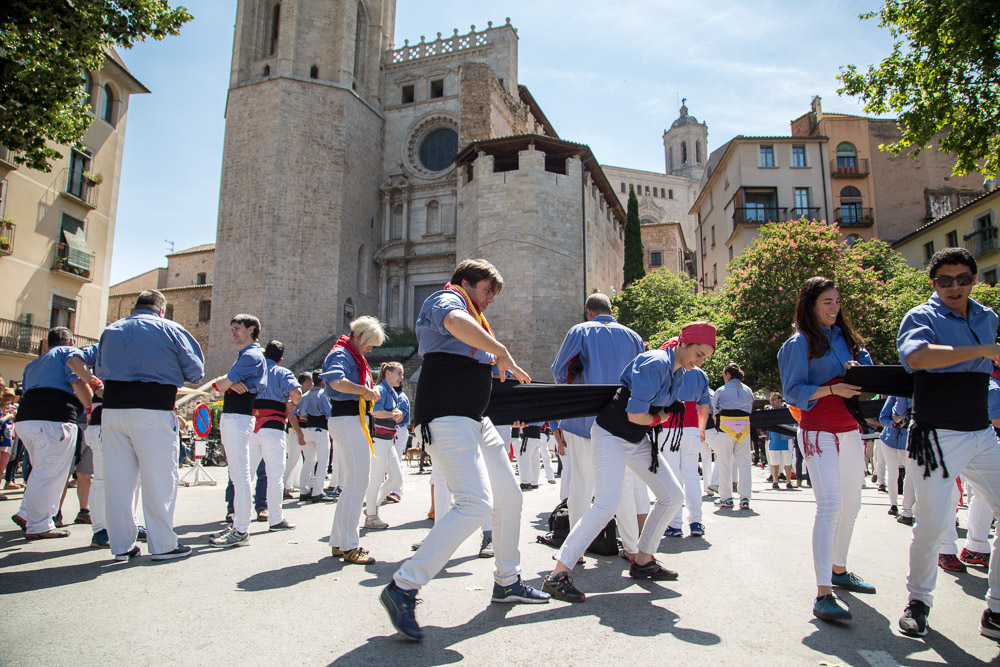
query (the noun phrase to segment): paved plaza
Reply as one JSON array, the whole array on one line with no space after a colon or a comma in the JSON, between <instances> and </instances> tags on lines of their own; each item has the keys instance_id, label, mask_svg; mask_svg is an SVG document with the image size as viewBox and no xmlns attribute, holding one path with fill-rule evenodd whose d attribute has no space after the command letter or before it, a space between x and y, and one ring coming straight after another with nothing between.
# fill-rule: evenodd
<instances>
[{"instance_id":1,"label":"paved plaza","mask_svg":"<svg viewBox=\"0 0 1000 667\"><path fill-rule=\"evenodd\" d=\"M522 665L700 664L709 665L972 665L998 660L998 644L978 634L978 618L985 606L986 574L980 567L958 575L941 571L926 639L903 637L894 628L907 598L904 583L910 530L887 517L888 496L866 488L848 566L879 588L877 596L843 594L856 618L850 626L830 625L812 618L813 579L810 538L814 505L811 489L773 491L756 468L751 512L716 510L705 499L706 538L663 538L660 559L681 574L678 582L638 582L628 579L626 562L616 557L591 558L575 571L576 583L589 597L583 604L510 605L490 604L492 561L478 559L479 534L470 537L439 577L422 590L417 616L426 633L422 644L405 643L393 630L376 598L398 565L429 530L429 476L405 467L404 502L381 508L390 531L362 531L362 542L379 562L364 568L331 558L327 541L335 505L286 503L286 517L299 525L295 531L269 534L262 522L251 525L252 545L222 552L207 547L207 535L222 528L224 486L180 488L176 519L182 542L195 548L189 560L155 564L146 556L130 563L114 563L108 551L89 548L90 526L72 526L69 539L27 543L7 517L18 509L16 500L0 501L0 605L0 665L130 664L436 665L452 663ZM558 499L558 486L543 483L525 494L520 547L525 578L537 586L553 564L553 549L535 542ZM76 515L75 493L71 492L63 511L68 518ZM212 468L212 474L223 480L224 469ZM959 512L964 537L965 509Z\"/></svg>"}]
</instances>

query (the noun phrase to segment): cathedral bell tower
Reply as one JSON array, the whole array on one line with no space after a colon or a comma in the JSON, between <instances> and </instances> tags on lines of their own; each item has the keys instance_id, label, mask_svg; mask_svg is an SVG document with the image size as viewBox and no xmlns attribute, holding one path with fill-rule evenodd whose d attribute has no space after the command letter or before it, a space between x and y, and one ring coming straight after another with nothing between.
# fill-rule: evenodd
<instances>
[{"instance_id":1,"label":"cathedral bell tower","mask_svg":"<svg viewBox=\"0 0 1000 667\"><path fill-rule=\"evenodd\" d=\"M699 123L695 117L689 115L685 98L680 109L680 115L672 124L669 130L664 130L663 139L666 167L665 174L680 176L700 182L707 163L707 124L703 122Z\"/></svg>"},{"instance_id":2,"label":"cathedral bell tower","mask_svg":"<svg viewBox=\"0 0 1000 667\"><path fill-rule=\"evenodd\" d=\"M234 313L256 314L262 321L261 344L276 338L286 345L285 363L290 364L346 329L351 317L376 313L377 299L371 253L378 240L378 190L382 177L383 123L380 97L383 53L391 48L395 13L395 0L238 0L227 109L216 246L211 332L207 377L226 371L235 356L228 325Z\"/></svg>"}]
</instances>

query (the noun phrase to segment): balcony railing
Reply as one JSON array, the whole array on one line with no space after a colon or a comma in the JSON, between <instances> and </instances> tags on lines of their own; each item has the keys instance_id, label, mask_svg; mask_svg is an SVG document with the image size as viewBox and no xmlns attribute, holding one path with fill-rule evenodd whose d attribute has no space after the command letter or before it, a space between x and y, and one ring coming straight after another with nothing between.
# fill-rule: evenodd
<instances>
[{"instance_id":1,"label":"balcony railing","mask_svg":"<svg viewBox=\"0 0 1000 667\"><path fill-rule=\"evenodd\" d=\"M3 145L0 145L0 164L10 169L16 169L17 167L13 159L13 152Z\"/></svg>"},{"instance_id":2,"label":"balcony railing","mask_svg":"<svg viewBox=\"0 0 1000 667\"><path fill-rule=\"evenodd\" d=\"M45 340L48 332L48 328L0 318L0 350L29 354L39 354L42 340ZM79 347L84 348L98 341L89 337L74 334L74 339Z\"/></svg>"},{"instance_id":3,"label":"balcony railing","mask_svg":"<svg viewBox=\"0 0 1000 667\"><path fill-rule=\"evenodd\" d=\"M10 255L13 251L16 226L14 222L9 220L0 220L0 255Z\"/></svg>"},{"instance_id":4,"label":"balcony railing","mask_svg":"<svg viewBox=\"0 0 1000 667\"><path fill-rule=\"evenodd\" d=\"M785 207L739 207L734 210L733 221L734 225L743 224L755 224L785 220L788 209Z\"/></svg>"},{"instance_id":5,"label":"balcony railing","mask_svg":"<svg viewBox=\"0 0 1000 667\"><path fill-rule=\"evenodd\" d=\"M804 218L808 220L814 220L819 219L819 213L822 207L793 207L790 211L790 219L795 220Z\"/></svg>"},{"instance_id":6,"label":"balcony railing","mask_svg":"<svg viewBox=\"0 0 1000 667\"><path fill-rule=\"evenodd\" d=\"M969 235L963 235L963 239L966 249L975 257L979 257L990 252L994 252L998 250L998 228L994 227L987 227L978 229Z\"/></svg>"},{"instance_id":7,"label":"balcony railing","mask_svg":"<svg viewBox=\"0 0 1000 667\"><path fill-rule=\"evenodd\" d=\"M86 282L92 282L95 263L96 253L91 253L89 259L89 264L88 268L71 265L69 258L69 246L65 243L58 243L56 255L52 268L52 271L60 272L64 274Z\"/></svg>"},{"instance_id":8,"label":"balcony railing","mask_svg":"<svg viewBox=\"0 0 1000 667\"><path fill-rule=\"evenodd\" d=\"M97 207L98 183L84 172L76 169L67 169L65 170L66 176L66 185L64 194L92 209Z\"/></svg>"},{"instance_id":9,"label":"balcony railing","mask_svg":"<svg viewBox=\"0 0 1000 667\"><path fill-rule=\"evenodd\" d=\"M842 227L868 227L873 225L874 221L873 208L847 207L835 208L835 221Z\"/></svg>"},{"instance_id":10,"label":"balcony railing","mask_svg":"<svg viewBox=\"0 0 1000 667\"><path fill-rule=\"evenodd\" d=\"M830 167L832 177L851 178L866 177L869 173L869 159L839 157L831 160Z\"/></svg>"}]
</instances>

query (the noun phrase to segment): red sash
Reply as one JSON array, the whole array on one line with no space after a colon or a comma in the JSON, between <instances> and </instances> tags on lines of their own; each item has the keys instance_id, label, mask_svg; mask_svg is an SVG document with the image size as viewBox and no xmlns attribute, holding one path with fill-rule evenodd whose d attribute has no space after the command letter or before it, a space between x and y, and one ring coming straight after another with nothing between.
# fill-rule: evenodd
<instances>
[{"instance_id":1,"label":"red sash","mask_svg":"<svg viewBox=\"0 0 1000 667\"><path fill-rule=\"evenodd\" d=\"M812 409L802 411L799 425L801 429L809 431L821 431L833 433L838 433L858 430L859 426L857 421L848 411L842 397L835 395L827 395L819 398ZM822 384L824 387L843 382L843 378L839 377Z\"/></svg>"}]
</instances>

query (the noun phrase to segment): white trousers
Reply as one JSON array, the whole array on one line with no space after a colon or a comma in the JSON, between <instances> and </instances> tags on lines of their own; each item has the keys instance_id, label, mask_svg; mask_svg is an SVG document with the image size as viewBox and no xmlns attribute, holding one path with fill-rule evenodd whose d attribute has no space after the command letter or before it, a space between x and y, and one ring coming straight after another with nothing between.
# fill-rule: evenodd
<instances>
[{"instance_id":1,"label":"white trousers","mask_svg":"<svg viewBox=\"0 0 1000 667\"><path fill-rule=\"evenodd\" d=\"M712 454L714 447L715 437L718 433L713 429L706 429L706 440L700 443L700 451L702 479L702 495L708 495L708 487L712 484L717 484L718 473L713 463Z\"/></svg>"},{"instance_id":2,"label":"white trousers","mask_svg":"<svg viewBox=\"0 0 1000 667\"><path fill-rule=\"evenodd\" d=\"M274 526L283 520L282 506L284 490L284 470L286 462L286 432L282 429L261 428L258 432L252 434L249 441L249 467L251 474L251 484L253 484L260 461L264 461L267 480L267 486L266 493L269 525Z\"/></svg>"},{"instance_id":3,"label":"white trousers","mask_svg":"<svg viewBox=\"0 0 1000 667\"><path fill-rule=\"evenodd\" d=\"M340 450L344 459L342 492L338 500L331 529L329 544L346 552L360 546L359 527L365 493L368 486L371 457L371 449L357 415L332 417L328 421L329 431L334 443L334 448ZM316 472L317 487L322 494L322 483L326 469L325 465Z\"/></svg>"},{"instance_id":4,"label":"white trousers","mask_svg":"<svg viewBox=\"0 0 1000 667\"><path fill-rule=\"evenodd\" d=\"M55 528L53 518L58 510L62 494L66 484L75 449L78 425L74 423L34 420L29 420L15 423L16 436L21 439L28 453L32 467L17 515L26 521L26 532L30 534L44 533Z\"/></svg>"},{"instance_id":5,"label":"white trousers","mask_svg":"<svg viewBox=\"0 0 1000 667\"><path fill-rule=\"evenodd\" d=\"M336 441L332 441L330 446L327 449L327 460L328 464L332 459L332 473L330 485L333 488L343 488L346 483L347 475L347 460L343 450ZM322 480L325 480L326 468L324 467Z\"/></svg>"},{"instance_id":6,"label":"white trousers","mask_svg":"<svg viewBox=\"0 0 1000 667\"><path fill-rule=\"evenodd\" d=\"M173 525L178 485L178 465L179 445L176 414L172 411L140 409L104 409L102 413L101 442L103 449L103 467L108 531L112 554L126 554L135 544L137 533L135 502L140 478L142 485L142 503L148 546L151 554L167 553L177 548L178 540Z\"/></svg>"},{"instance_id":7,"label":"white trousers","mask_svg":"<svg viewBox=\"0 0 1000 667\"><path fill-rule=\"evenodd\" d=\"M450 416L433 419L428 426L432 440L425 445L435 468L440 468L453 499L450 510L438 518L419 550L396 571L393 579L400 588L418 589L430 581L444 566L461 543L466 539L492 515L495 558L494 580L503 587L514 583L520 575L519 533L522 501L522 495L510 464L509 450L487 417L481 423L467 417Z\"/></svg>"},{"instance_id":8,"label":"white trousers","mask_svg":"<svg viewBox=\"0 0 1000 667\"><path fill-rule=\"evenodd\" d=\"M687 510L689 524L702 522L702 499L701 484L698 474L698 457L701 450L701 442L698 427L683 427L680 449L674 452L667 450L662 453L684 489L684 506ZM676 528L682 528L683 508L681 508L670 522L670 526Z\"/></svg>"},{"instance_id":9,"label":"white trousers","mask_svg":"<svg viewBox=\"0 0 1000 667\"><path fill-rule=\"evenodd\" d=\"M593 505L573 528L557 554L557 561L572 568L615 513L620 501L626 467L651 489L656 498L656 502L645 523L636 547L641 552L654 553L669 522L683 502L683 492L674 474L660 455L657 473L649 471L652 445L648 437L637 443L632 443L611 434L595 423L591 432L593 448L596 497Z\"/></svg>"},{"instance_id":10,"label":"white trousers","mask_svg":"<svg viewBox=\"0 0 1000 667\"><path fill-rule=\"evenodd\" d=\"M626 553L633 554L637 552L640 533L638 522L638 515L648 516L650 509L650 500L647 486L632 470L626 467L622 487L621 496L616 513L616 523L623 548Z\"/></svg>"},{"instance_id":11,"label":"white trousers","mask_svg":"<svg viewBox=\"0 0 1000 667\"><path fill-rule=\"evenodd\" d=\"M430 478L430 483L433 487L433 499L435 511L435 521L444 516L452 507L452 501L453 497L448 489L447 481L440 467L432 466ZM492 532L492 512L487 518L482 527L484 532ZM509 439L507 445L509 448Z\"/></svg>"},{"instance_id":12,"label":"white trousers","mask_svg":"<svg viewBox=\"0 0 1000 667\"><path fill-rule=\"evenodd\" d=\"M366 514L370 516L377 515L378 506L395 487L402 484L402 472L399 459L392 440L385 440L374 438L373 443L375 458L371 460L367 489L365 496Z\"/></svg>"},{"instance_id":13,"label":"white trousers","mask_svg":"<svg viewBox=\"0 0 1000 667\"><path fill-rule=\"evenodd\" d=\"M891 448L879 439L876 438L874 452L874 472L876 479L876 483L881 484L886 484L887 462L885 455L885 449ZM897 474L898 477L898 469Z\"/></svg>"},{"instance_id":14,"label":"white trousers","mask_svg":"<svg viewBox=\"0 0 1000 667\"><path fill-rule=\"evenodd\" d=\"M918 474L922 474L922 470L919 470L915 461L909 457L907 452L904 449L900 456L903 460L905 474L904 478L903 493L899 509L901 516L912 517L915 498L915 478Z\"/></svg>"},{"instance_id":15,"label":"white trousers","mask_svg":"<svg viewBox=\"0 0 1000 667\"><path fill-rule=\"evenodd\" d=\"M299 444L298 435L293 431L288 434L286 441L286 458L284 478L284 488L294 488L298 486L300 481L301 473L303 467L302 460L303 447ZM303 437L305 438L306 427L302 427Z\"/></svg>"},{"instance_id":16,"label":"white trousers","mask_svg":"<svg viewBox=\"0 0 1000 667\"><path fill-rule=\"evenodd\" d=\"M229 476L234 486L234 507L233 526L239 532L243 533L247 531L252 519L252 494L249 449L249 441L253 433L255 421L253 416L233 413L223 413L220 419L220 434L227 460Z\"/></svg>"},{"instance_id":17,"label":"white trousers","mask_svg":"<svg viewBox=\"0 0 1000 667\"><path fill-rule=\"evenodd\" d=\"M570 472L570 482L568 498L568 511L571 530L591 506L594 495L594 459L592 442L590 438L586 438L564 431L569 454Z\"/></svg>"},{"instance_id":18,"label":"white trousers","mask_svg":"<svg viewBox=\"0 0 1000 667\"><path fill-rule=\"evenodd\" d=\"M323 494L326 472L329 464L330 448L329 430L318 428L307 428L302 430L307 444L302 448L303 458L299 484L300 494L310 494L315 497ZM360 430L360 421L358 425Z\"/></svg>"},{"instance_id":19,"label":"white trousers","mask_svg":"<svg viewBox=\"0 0 1000 667\"><path fill-rule=\"evenodd\" d=\"M886 484L891 505L898 505L899 496L898 489L899 466L905 464L905 460L909 458L906 449L898 449L888 446L880 441L876 451L881 451L885 469L884 472L879 474L879 482ZM907 474L907 480L912 486L912 482Z\"/></svg>"},{"instance_id":20,"label":"white trousers","mask_svg":"<svg viewBox=\"0 0 1000 667\"><path fill-rule=\"evenodd\" d=\"M560 501L568 500L572 478L572 474L569 449L567 447L565 455L558 455L561 463L560 486L559 484Z\"/></svg>"},{"instance_id":21,"label":"white trousers","mask_svg":"<svg viewBox=\"0 0 1000 667\"><path fill-rule=\"evenodd\" d=\"M958 555L957 542L958 538L957 531L957 507L960 497L959 489L957 484L952 484L952 492L949 501L954 513L956 520L948 523L942 536L940 546L938 551L939 555Z\"/></svg>"},{"instance_id":22,"label":"white trousers","mask_svg":"<svg viewBox=\"0 0 1000 667\"><path fill-rule=\"evenodd\" d=\"M813 557L817 586L832 586L832 566L845 567L855 520L861 506L861 486L865 473L864 448L859 431L855 430L836 434L819 431L805 431L800 429L798 435L799 446L806 456L805 460L816 501L816 513L812 536ZM818 448L818 453L806 453L805 442L806 438Z\"/></svg>"},{"instance_id":23,"label":"white trousers","mask_svg":"<svg viewBox=\"0 0 1000 667\"><path fill-rule=\"evenodd\" d=\"M988 501L974 486L970 485L971 498L969 502L967 521L967 535L965 547L968 551L980 553L988 553L990 549L988 540L991 523L994 517Z\"/></svg>"},{"instance_id":24,"label":"white trousers","mask_svg":"<svg viewBox=\"0 0 1000 667\"><path fill-rule=\"evenodd\" d=\"M751 494L751 440L749 433L741 443L727 433L719 432L716 437L716 452L718 457L719 477L719 495L721 499L732 499L732 488L734 469L738 472L738 479L737 488L740 499L749 499Z\"/></svg>"},{"instance_id":25,"label":"white trousers","mask_svg":"<svg viewBox=\"0 0 1000 667\"><path fill-rule=\"evenodd\" d=\"M537 485L539 481L539 458L540 456L545 470L547 480L554 480L554 474L551 468L551 462L549 452L545 441L540 438L528 438L525 451L518 454L518 467L521 483Z\"/></svg>"},{"instance_id":26,"label":"white trousers","mask_svg":"<svg viewBox=\"0 0 1000 667\"><path fill-rule=\"evenodd\" d=\"M96 533L107 528L106 515L106 504L104 470L104 457L102 439L102 425L87 425L85 432L85 440L92 450L94 468L88 500L88 504L91 511L92 531Z\"/></svg>"},{"instance_id":27,"label":"white trousers","mask_svg":"<svg viewBox=\"0 0 1000 667\"><path fill-rule=\"evenodd\" d=\"M932 605L938 567L937 563L938 551L942 536L955 520L955 504L951 502L956 485L955 478L961 476L963 481L970 482L995 515L1000 513L1000 445L992 426L979 431L967 432L938 429L937 434L944 460L949 476L945 478L940 467L925 478L922 467L916 469L914 476L915 493L913 538L910 546L907 585L910 600L921 600L928 606ZM989 586L985 599L991 611L1000 613L1000 543L1000 539L994 539L988 575Z\"/></svg>"},{"instance_id":28,"label":"white trousers","mask_svg":"<svg viewBox=\"0 0 1000 667\"><path fill-rule=\"evenodd\" d=\"M401 462L405 454L409 437L409 432L406 426L397 426L395 437L393 443L396 458L400 465L400 480L396 487L392 489L391 493L394 493L402 497L403 483Z\"/></svg>"}]
</instances>

